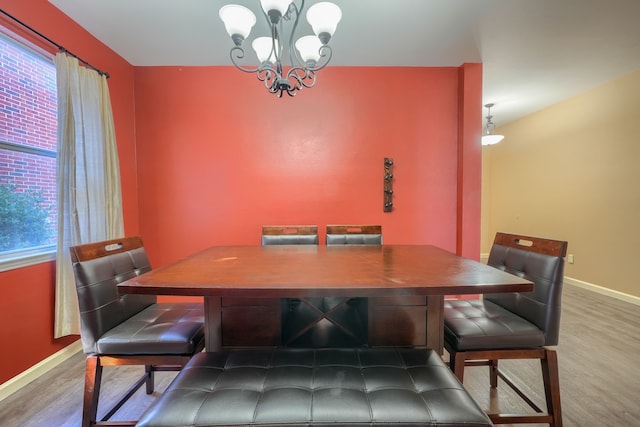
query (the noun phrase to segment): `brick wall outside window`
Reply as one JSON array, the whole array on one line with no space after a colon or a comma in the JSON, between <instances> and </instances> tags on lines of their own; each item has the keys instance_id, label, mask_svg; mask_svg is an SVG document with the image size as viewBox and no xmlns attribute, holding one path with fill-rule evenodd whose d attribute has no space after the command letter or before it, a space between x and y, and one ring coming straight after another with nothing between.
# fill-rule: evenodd
<instances>
[{"instance_id":1,"label":"brick wall outside window","mask_svg":"<svg viewBox=\"0 0 640 427\"><path fill-rule=\"evenodd\" d=\"M26 153L0 147L0 183L15 185L18 192L35 192L43 197L42 205L50 210L49 223L52 231L50 244L55 242L56 211L56 162L55 155L57 144L56 136L57 120L56 79L55 67L52 61L0 35L0 142L16 144L41 150L34 153Z\"/></svg>"}]
</instances>

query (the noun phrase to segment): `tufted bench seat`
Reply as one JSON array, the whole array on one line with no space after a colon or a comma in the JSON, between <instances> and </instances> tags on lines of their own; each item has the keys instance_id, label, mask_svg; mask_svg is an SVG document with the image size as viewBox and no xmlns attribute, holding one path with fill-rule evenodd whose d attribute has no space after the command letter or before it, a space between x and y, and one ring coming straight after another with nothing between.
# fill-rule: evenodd
<instances>
[{"instance_id":1,"label":"tufted bench seat","mask_svg":"<svg viewBox=\"0 0 640 427\"><path fill-rule=\"evenodd\" d=\"M431 350L394 348L300 349L281 348L275 349L201 353L192 358L157 401L145 412L137 425L141 427L212 426L305 426L370 425L403 426L492 426L491 421L472 399L436 352Z\"/></svg>"}]
</instances>

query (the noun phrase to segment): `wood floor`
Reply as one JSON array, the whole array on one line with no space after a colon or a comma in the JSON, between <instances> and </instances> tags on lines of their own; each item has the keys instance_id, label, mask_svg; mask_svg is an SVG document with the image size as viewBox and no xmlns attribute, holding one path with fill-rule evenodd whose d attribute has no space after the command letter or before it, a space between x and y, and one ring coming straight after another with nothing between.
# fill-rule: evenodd
<instances>
[{"instance_id":1,"label":"wood floor","mask_svg":"<svg viewBox=\"0 0 640 427\"><path fill-rule=\"evenodd\" d=\"M579 427L640 426L640 307L570 285L565 284L560 342L558 349L563 417L564 425ZM84 354L77 354L37 380L0 402L0 427L75 427L80 425L84 366ZM489 386L487 369L482 367L468 368L465 373L465 386L483 409L501 409L510 412L528 409L504 384L492 391ZM535 361L519 361L502 364L510 376L530 390L541 407L543 403L539 366ZM142 389L113 418L121 420L136 419L170 382L175 373L158 372L156 377L157 391L148 397ZM103 391L103 399L111 400L141 373L138 367L105 368Z\"/></svg>"}]
</instances>

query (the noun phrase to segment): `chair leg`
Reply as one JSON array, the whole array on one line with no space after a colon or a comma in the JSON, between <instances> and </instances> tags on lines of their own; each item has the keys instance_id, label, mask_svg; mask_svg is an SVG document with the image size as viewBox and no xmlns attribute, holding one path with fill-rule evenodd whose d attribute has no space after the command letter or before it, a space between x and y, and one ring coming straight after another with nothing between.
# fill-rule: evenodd
<instances>
[{"instance_id":1,"label":"chair leg","mask_svg":"<svg viewBox=\"0 0 640 427\"><path fill-rule=\"evenodd\" d=\"M550 427L562 427L562 419L560 395L557 353L554 350L546 348L545 351L545 355L544 359L541 359L541 364L546 400L548 414L552 415L553 421L550 425Z\"/></svg>"},{"instance_id":2,"label":"chair leg","mask_svg":"<svg viewBox=\"0 0 640 427\"><path fill-rule=\"evenodd\" d=\"M101 364L98 356L88 356L86 360L85 382L83 408L82 427L90 427L96 423L98 405L101 381L102 373L103 368Z\"/></svg>"},{"instance_id":3,"label":"chair leg","mask_svg":"<svg viewBox=\"0 0 640 427\"><path fill-rule=\"evenodd\" d=\"M452 366L451 367L455 375L461 383L463 383L465 364L465 352L456 352L451 355Z\"/></svg>"},{"instance_id":4,"label":"chair leg","mask_svg":"<svg viewBox=\"0 0 640 427\"><path fill-rule=\"evenodd\" d=\"M497 359L493 359L489 361L490 363L489 367L490 371L490 384L492 388L497 388L498 384L498 361Z\"/></svg>"},{"instance_id":5,"label":"chair leg","mask_svg":"<svg viewBox=\"0 0 640 427\"><path fill-rule=\"evenodd\" d=\"M152 394L154 390L154 369L152 365L145 365L146 383L146 394Z\"/></svg>"}]
</instances>

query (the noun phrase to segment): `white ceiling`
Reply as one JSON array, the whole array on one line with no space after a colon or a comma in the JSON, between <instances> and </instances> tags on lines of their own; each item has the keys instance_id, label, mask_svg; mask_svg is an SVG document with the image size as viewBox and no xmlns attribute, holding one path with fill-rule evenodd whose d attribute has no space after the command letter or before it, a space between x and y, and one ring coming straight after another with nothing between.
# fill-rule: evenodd
<instances>
[{"instance_id":1,"label":"white ceiling","mask_svg":"<svg viewBox=\"0 0 640 427\"><path fill-rule=\"evenodd\" d=\"M640 0L332 0L342 8L343 17L331 42L333 57L331 66L458 66L466 62L483 62L483 103L495 103L492 113L497 127L640 68ZM182 65L230 65L229 50L232 44L217 13L221 6L232 2L250 7L259 19L251 35L267 35L267 26L263 21L258 0L48 0L134 66ZM305 22L299 30L300 35L312 33ZM307 8L318 0L306 0Z\"/></svg>"}]
</instances>

